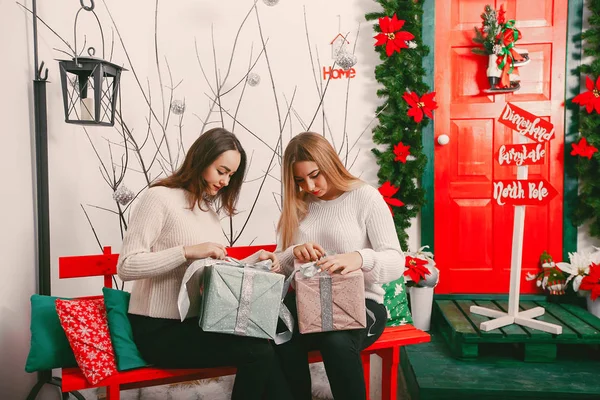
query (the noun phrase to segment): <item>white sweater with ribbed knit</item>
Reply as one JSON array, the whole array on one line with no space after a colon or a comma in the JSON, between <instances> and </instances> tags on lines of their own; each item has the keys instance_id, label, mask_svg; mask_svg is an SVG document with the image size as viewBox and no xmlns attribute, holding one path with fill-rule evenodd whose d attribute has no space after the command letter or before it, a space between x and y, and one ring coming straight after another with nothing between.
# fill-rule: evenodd
<instances>
[{"instance_id":1,"label":"white sweater with ribbed knit","mask_svg":"<svg viewBox=\"0 0 600 400\"><path fill-rule=\"evenodd\" d=\"M119 277L125 281L134 280L129 307L129 313L159 318L180 319L177 302L180 288L186 269L193 260L187 261L184 254L184 246L213 242L226 245L217 213L210 206L206 212L196 206L190 210L185 190L162 187L154 187L147 190L140 198L132 214L122 247L117 268ZM188 293L191 305L188 317L198 315L199 289ZM201 274L194 274L194 281L189 282L188 287L199 287ZM257 254L244 260L246 262L256 262Z\"/></svg>"},{"instance_id":2,"label":"white sweater with ribbed knit","mask_svg":"<svg viewBox=\"0 0 600 400\"><path fill-rule=\"evenodd\" d=\"M277 254L287 275L293 272L294 268L293 246L311 241L320 244L326 252L332 254L339 254L359 251L363 261L362 267L365 283L365 297L383 304L384 291L381 285L399 278L404 272L405 258L401 248L390 211L378 190L367 184L364 184L355 189L345 192L334 200L323 200L314 198L309 202L307 215L300 223L293 245Z\"/></svg>"}]
</instances>

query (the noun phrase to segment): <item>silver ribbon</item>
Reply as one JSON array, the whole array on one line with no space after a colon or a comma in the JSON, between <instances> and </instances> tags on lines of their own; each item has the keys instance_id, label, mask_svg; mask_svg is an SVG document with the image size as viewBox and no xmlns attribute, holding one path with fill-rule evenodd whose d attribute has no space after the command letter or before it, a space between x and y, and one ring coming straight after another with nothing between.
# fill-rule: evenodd
<instances>
[{"instance_id":1,"label":"silver ribbon","mask_svg":"<svg viewBox=\"0 0 600 400\"><path fill-rule=\"evenodd\" d=\"M235 333L239 335L245 335L249 323L251 307L251 300L254 286L253 281L256 274L256 270L270 271L272 264L272 260L266 260L258 262L254 264L245 264L228 256L224 261L218 264L245 268L243 276L238 310L236 320ZM283 304L283 300L289 288L293 274L284 281L279 312L279 317L284 323L287 329L286 331L277 334L273 340L278 345L289 341L293 336L294 319L288 308Z\"/></svg>"},{"instance_id":2,"label":"silver ribbon","mask_svg":"<svg viewBox=\"0 0 600 400\"><path fill-rule=\"evenodd\" d=\"M319 276L320 295L321 309L321 325L323 331L331 331L334 329L333 324L333 305L332 284L331 277L328 273L326 276Z\"/></svg>"}]
</instances>

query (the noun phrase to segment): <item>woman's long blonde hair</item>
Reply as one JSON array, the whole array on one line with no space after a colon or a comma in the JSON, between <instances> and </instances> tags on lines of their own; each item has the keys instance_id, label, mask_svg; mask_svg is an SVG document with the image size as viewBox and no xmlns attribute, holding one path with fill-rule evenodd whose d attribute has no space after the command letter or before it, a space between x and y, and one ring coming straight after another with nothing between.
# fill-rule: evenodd
<instances>
[{"instance_id":1,"label":"woman's long blonde hair","mask_svg":"<svg viewBox=\"0 0 600 400\"><path fill-rule=\"evenodd\" d=\"M285 150L283 160L283 173L282 178L284 187L283 208L278 224L277 230L282 242L283 250L292 244L300 222L306 215L308 207L306 200L307 193L301 191L294 179L293 165L297 162L308 161L315 162L328 183L329 189L337 189L345 192L354 188L363 182L354 176L345 168L331 144L321 135L311 132L303 132L292 138Z\"/></svg>"}]
</instances>

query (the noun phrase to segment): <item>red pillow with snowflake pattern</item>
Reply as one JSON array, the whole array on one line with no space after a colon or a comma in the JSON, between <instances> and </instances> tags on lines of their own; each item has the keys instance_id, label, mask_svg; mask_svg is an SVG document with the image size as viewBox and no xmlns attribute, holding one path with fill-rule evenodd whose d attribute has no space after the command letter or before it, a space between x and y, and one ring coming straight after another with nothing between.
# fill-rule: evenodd
<instances>
[{"instance_id":1,"label":"red pillow with snowflake pattern","mask_svg":"<svg viewBox=\"0 0 600 400\"><path fill-rule=\"evenodd\" d=\"M58 316L75 356L78 365L89 382L94 385L117 372L115 357L109 331L103 297L98 299L67 300L57 299L55 303Z\"/></svg>"}]
</instances>

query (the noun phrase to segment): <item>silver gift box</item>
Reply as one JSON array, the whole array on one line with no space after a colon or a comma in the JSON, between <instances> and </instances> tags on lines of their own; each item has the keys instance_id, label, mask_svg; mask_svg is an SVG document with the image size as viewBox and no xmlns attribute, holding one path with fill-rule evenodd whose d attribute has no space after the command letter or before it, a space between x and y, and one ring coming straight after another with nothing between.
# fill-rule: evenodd
<instances>
[{"instance_id":1,"label":"silver gift box","mask_svg":"<svg viewBox=\"0 0 600 400\"><path fill-rule=\"evenodd\" d=\"M204 276L204 283L199 325L204 331L215 332L269 339L275 339L277 323L280 310L284 279L283 275L267 271L270 264L258 263L254 265L247 265L224 262L205 267Z\"/></svg>"}]
</instances>

